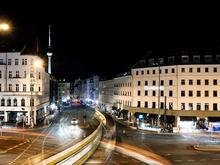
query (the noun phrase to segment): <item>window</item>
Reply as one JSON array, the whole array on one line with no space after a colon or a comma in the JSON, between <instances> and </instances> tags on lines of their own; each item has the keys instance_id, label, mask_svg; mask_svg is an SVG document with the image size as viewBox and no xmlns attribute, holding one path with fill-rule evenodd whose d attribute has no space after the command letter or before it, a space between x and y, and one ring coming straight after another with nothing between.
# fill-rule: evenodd
<instances>
[{"instance_id":1,"label":"window","mask_svg":"<svg viewBox=\"0 0 220 165\"><path fill-rule=\"evenodd\" d=\"M169 97L173 97L173 91L169 91Z\"/></svg>"},{"instance_id":2,"label":"window","mask_svg":"<svg viewBox=\"0 0 220 165\"><path fill-rule=\"evenodd\" d=\"M4 64L3 63L3 59L0 59L0 65Z\"/></svg>"},{"instance_id":3,"label":"window","mask_svg":"<svg viewBox=\"0 0 220 165\"><path fill-rule=\"evenodd\" d=\"M149 102L145 101L145 106L143 107L148 108L148 103Z\"/></svg>"},{"instance_id":4,"label":"window","mask_svg":"<svg viewBox=\"0 0 220 165\"><path fill-rule=\"evenodd\" d=\"M9 71L9 78L12 78L12 71Z\"/></svg>"},{"instance_id":5,"label":"window","mask_svg":"<svg viewBox=\"0 0 220 165\"><path fill-rule=\"evenodd\" d=\"M160 75L162 72L160 68L159 73Z\"/></svg>"},{"instance_id":6,"label":"window","mask_svg":"<svg viewBox=\"0 0 220 165\"><path fill-rule=\"evenodd\" d=\"M167 74L168 73L168 69L165 69L165 73Z\"/></svg>"},{"instance_id":7,"label":"window","mask_svg":"<svg viewBox=\"0 0 220 165\"><path fill-rule=\"evenodd\" d=\"M201 103L197 103L197 104L196 107L197 105L197 110L201 110Z\"/></svg>"},{"instance_id":8,"label":"window","mask_svg":"<svg viewBox=\"0 0 220 165\"><path fill-rule=\"evenodd\" d=\"M164 80L161 80L160 83L161 86L164 86Z\"/></svg>"},{"instance_id":9,"label":"window","mask_svg":"<svg viewBox=\"0 0 220 165\"><path fill-rule=\"evenodd\" d=\"M152 82L153 87L154 86L156 85L156 81L154 79Z\"/></svg>"},{"instance_id":10,"label":"window","mask_svg":"<svg viewBox=\"0 0 220 165\"><path fill-rule=\"evenodd\" d=\"M19 78L19 71L16 71L16 78Z\"/></svg>"},{"instance_id":11,"label":"window","mask_svg":"<svg viewBox=\"0 0 220 165\"><path fill-rule=\"evenodd\" d=\"M169 85L172 86L173 84L173 80L169 80Z\"/></svg>"},{"instance_id":12,"label":"window","mask_svg":"<svg viewBox=\"0 0 220 165\"><path fill-rule=\"evenodd\" d=\"M27 74L26 75L26 71L24 71L24 78L26 78Z\"/></svg>"},{"instance_id":13,"label":"window","mask_svg":"<svg viewBox=\"0 0 220 165\"><path fill-rule=\"evenodd\" d=\"M1 106L5 106L5 99L3 97L1 100Z\"/></svg>"},{"instance_id":14,"label":"window","mask_svg":"<svg viewBox=\"0 0 220 165\"><path fill-rule=\"evenodd\" d=\"M2 87L0 83L0 93L2 91Z\"/></svg>"},{"instance_id":15,"label":"window","mask_svg":"<svg viewBox=\"0 0 220 165\"><path fill-rule=\"evenodd\" d=\"M193 72L193 68L189 68L189 72L192 73Z\"/></svg>"},{"instance_id":16,"label":"window","mask_svg":"<svg viewBox=\"0 0 220 165\"><path fill-rule=\"evenodd\" d=\"M175 73L175 69L173 67L172 69L172 73Z\"/></svg>"},{"instance_id":17,"label":"window","mask_svg":"<svg viewBox=\"0 0 220 165\"><path fill-rule=\"evenodd\" d=\"M11 93L12 89L12 84L9 84L9 90Z\"/></svg>"},{"instance_id":18,"label":"window","mask_svg":"<svg viewBox=\"0 0 220 165\"><path fill-rule=\"evenodd\" d=\"M140 96L141 95L141 91L139 89L137 95Z\"/></svg>"},{"instance_id":19,"label":"window","mask_svg":"<svg viewBox=\"0 0 220 165\"><path fill-rule=\"evenodd\" d=\"M25 59L22 59L22 65L25 65Z\"/></svg>"},{"instance_id":20,"label":"window","mask_svg":"<svg viewBox=\"0 0 220 165\"><path fill-rule=\"evenodd\" d=\"M148 81L145 81L145 86L148 86Z\"/></svg>"},{"instance_id":21,"label":"window","mask_svg":"<svg viewBox=\"0 0 220 165\"><path fill-rule=\"evenodd\" d=\"M189 110L193 110L193 103L190 103L188 104L189 108L188 106Z\"/></svg>"},{"instance_id":22,"label":"window","mask_svg":"<svg viewBox=\"0 0 220 165\"><path fill-rule=\"evenodd\" d=\"M30 86L30 91L33 92L34 90L34 85L32 83Z\"/></svg>"},{"instance_id":23,"label":"window","mask_svg":"<svg viewBox=\"0 0 220 165\"><path fill-rule=\"evenodd\" d=\"M213 72L217 72L217 67L214 67L213 70Z\"/></svg>"},{"instance_id":24,"label":"window","mask_svg":"<svg viewBox=\"0 0 220 165\"><path fill-rule=\"evenodd\" d=\"M214 79L213 81L213 85L218 85L217 79Z\"/></svg>"},{"instance_id":25,"label":"window","mask_svg":"<svg viewBox=\"0 0 220 165\"><path fill-rule=\"evenodd\" d=\"M144 75L144 71L142 69L141 74Z\"/></svg>"},{"instance_id":26,"label":"window","mask_svg":"<svg viewBox=\"0 0 220 165\"><path fill-rule=\"evenodd\" d=\"M155 74L155 70L153 70L153 74Z\"/></svg>"},{"instance_id":27,"label":"window","mask_svg":"<svg viewBox=\"0 0 220 165\"><path fill-rule=\"evenodd\" d=\"M11 65L11 59L8 59L8 65Z\"/></svg>"},{"instance_id":28,"label":"window","mask_svg":"<svg viewBox=\"0 0 220 165\"><path fill-rule=\"evenodd\" d=\"M136 71L136 75L139 75L139 73L140 72Z\"/></svg>"},{"instance_id":29,"label":"window","mask_svg":"<svg viewBox=\"0 0 220 165\"><path fill-rule=\"evenodd\" d=\"M209 97L209 91L206 90L205 93L205 97Z\"/></svg>"},{"instance_id":30,"label":"window","mask_svg":"<svg viewBox=\"0 0 220 165\"><path fill-rule=\"evenodd\" d=\"M198 55L194 55L193 58L193 62L198 63L200 63L200 56Z\"/></svg>"},{"instance_id":31,"label":"window","mask_svg":"<svg viewBox=\"0 0 220 165\"><path fill-rule=\"evenodd\" d=\"M41 88L39 86L38 89L39 93L41 90ZM127 93L126 91L126 95L127 97Z\"/></svg>"},{"instance_id":32,"label":"window","mask_svg":"<svg viewBox=\"0 0 220 165\"><path fill-rule=\"evenodd\" d=\"M2 78L2 71L0 69L0 78Z\"/></svg>"},{"instance_id":33,"label":"window","mask_svg":"<svg viewBox=\"0 0 220 165\"><path fill-rule=\"evenodd\" d=\"M156 102L152 102L152 108L156 108Z\"/></svg>"},{"instance_id":34,"label":"window","mask_svg":"<svg viewBox=\"0 0 220 165\"><path fill-rule=\"evenodd\" d=\"M189 97L193 97L193 91L189 91Z\"/></svg>"},{"instance_id":35,"label":"window","mask_svg":"<svg viewBox=\"0 0 220 165\"><path fill-rule=\"evenodd\" d=\"M169 109L172 110L173 108L173 103L171 102L169 102Z\"/></svg>"},{"instance_id":36,"label":"window","mask_svg":"<svg viewBox=\"0 0 220 165\"><path fill-rule=\"evenodd\" d=\"M181 91L181 97L185 97L185 91Z\"/></svg>"},{"instance_id":37,"label":"window","mask_svg":"<svg viewBox=\"0 0 220 165\"><path fill-rule=\"evenodd\" d=\"M11 98L7 99L7 106L11 106L11 99L9 99Z\"/></svg>"},{"instance_id":38,"label":"window","mask_svg":"<svg viewBox=\"0 0 220 165\"><path fill-rule=\"evenodd\" d=\"M183 72L185 72L185 68L181 68L181 72L185 73Z\"/></svg>"},{"instance_id":39,"label":"window","mask_svg":"<svg viewBox=\"0 0 220 165\"><path fill-rule=\"evenodd\" d=\"M201 72L201 68L197 68L197 72L200 73Z\"/></svg>"},{"instance_id":40,"label":"window","mask_svg":"<svg viewBox=\"0 0 220 165\"><path fill-rule=\"evenodd\" d=\"M25 106L25 99L23 97L21 101L21 106Z\"/></svg>"},{"instance_id":41,"label":"window","mask_svg":"<svg viewBox=\"0 0 220 165\"><path fill-rule=\"evenodd\" d=\"M185 110L185 103L181 103L181 110Z\"/></svg>"},{"instance_id":42,"label":"window","mask_svg":"<svg viewBox=\"0 0 220 165\"><path fill-rule=\"evenodd\" d=\"M213 111L217 111L218 110L217 103L213 103Z\"/></svg>"},{"instance_id":43,"label":"window","mask_svg":"<svg viewBox=\"0 0 220 165\"><path fill-rule=\"evenodd\" d=\"M209 68L205 68L205 72L209 72Z\"/></svg>"},{"instance_id":44,"label":"window","mask_svg":"<svg viewBox=\"0 0 220 165\"><path fill-rule=\"evenodd\" d=\"M141 81L138 81L138 86L142 85L141 84Z\"/></svg>"},{"instance_id":45,"label":"window","mask_svg":"<svg viewBox=\"0 0 220 165\"><path fill-rule=\"evenodd\" d=\"M156 91L154 89L152 92L152 96L156 96Z\"/></svg>"},{"instance_id":46,"label":"window","mask_svg":"<svg viewBox=\"0 0 220 165\"><path fill-rule=\"evenodd\" d=\"M16 84L16 92L19 92L19 84Z\"/></svg>"},{"instance_id":47,"label":"window","mask_svg":"<svg viewBox=\"0 0 220 165\"><path fill-rule=\"evenodd\" d=\"M15 59L15 65L18 65L18 59Z\"/></svg>"},{"instance_id":48,"label":"window","mask_svg":"<svg viewBox=\"0 0 220 165\"><path fill-rule=\"evenodd\" d=\"M205 85L209 85L209 80L207 79L205 79Z\"/></svg>"},{"instance_id":49,"label":"window","mask_svg":"<svg viewBox=\"0 0 220 165\"><path fill-rule=\"evenodd\" d=\"M189 59L189 56L182 56L182 62L184 63L188 63Z\"/></svg>"},{"instance_id":50,"label":"window","mask_svg":"<svg viewBox=\"0 0 220 165\"><path fill-rule=\"evenodd\" d=\"M185 85L185 80L181 80L181 85Z\"/></svg>"},{"instance_id":51,"label":"window","mask_svg":"<svg viewBox=\"0 0 220 165\"><path fill-rule=\"evenodd\" d=\"M160 96L164 96L164 91L162 91L164 90L160 91Z\"/></svg>"},{"instance_id":52,"label":"window","mask_svg":"<svg viewBox=\"0 0 220 165\"><path fill-rule=\"evenodd\" d=\"M217 91L213 91L213 97L217 97Z\"/></svg>"},{"instance_id":53,"label":"window","mask_svg":"<svg viewBox=\"0 0 220 165\"><path fill-rule=\"evenodd\" d=\"M160 109L164 109L164 102L160 102Z\"/></svg>"},{"instance_id":54,"label":"window","mask_svg":"<svg viewBox=\"0 0 220 165\"><path fill-rule=\"evenodd\" d=\"M145 90L145 96L148 96L148 90Z\"/></svg>"},{"instance_id":55,"label":"window","mask_svg":"<svg viewBox=\"0 0 220 165\"><path fill-rule=\"evenodd\" d=\"M201 85L201 80L197 80L197 85Z\"/></svg>"},{"instance_id":56,"label":"window","mask_svg":"<svg viewBox=\"0 0 220 165\"><path fill-rule=\"evenodd\" d=\"M25 65L27 65L27 59L25 59Z\"/></svg>"},{"instance_id":57,"label":"window","mask_svg":"<svg viewBox=\"0 0 220 165\"><path fill-rule=\"evenodd\" d=\"M26 92L26 84L23 84L23 92Z\"/></svg>"},{"instance_id":58,"label":"window","mask_svg":"<svg viewBox=\"0 0 220 165\"><path fill-rule=\"evenodd\" d=\"M141 106L141 102L139 101L137 101L137 107L140 107Z\"/></svg>"},{"instance_id":59,"label":"window","mask_svg":"<svg viewBox=\"0 0 220 165\"><path fill-rule=\"evenodd\" d=\"M209 110L209 103L205 103L205 109L204 107L205 111L207 111Z\"/></svg>"},{"instance_id":60,"label":"window","mask_svg":"<svg viewBox=\"0 0 220 165\"><path fill-rule=\"evenodd\" d=\"M34 106L34 99L30 99L30 106Z\"/></svg>"},{"instance_id":61,"label":"window","mask_svg":"<svg viewBox=\"0 0 220 165\"><path fill-rule=\"evenodd\" d=\"M201 91L197 91L197 97L201 97Z\"/></svg>"},{"instance_id":62,"label":"window","mask_svg":"<svg viewBox=\"0 0 220 165\"><path fill-rule=\"evenodd\" d=\"M149 70L147 70L147 74L149 74Z\"/></svg>"},{"instance_id":63,"label":"window","mask_svg":"<svg viewBox=\"0 0 220 165\"><path fill-rule=\"evenodd\" d=\"M193 80L191 78L189 81L189 85L193 85Z\"/></svg>"},{"instance_id":64,"label":"window","mask_svg":"<svg viewBox=\"0 0 220 165\"><path fill-rule=\"evenodd\" d=\"M16 97L13 101L13 106L17 106L17 100Z\"/></svg>"}]
</instances>

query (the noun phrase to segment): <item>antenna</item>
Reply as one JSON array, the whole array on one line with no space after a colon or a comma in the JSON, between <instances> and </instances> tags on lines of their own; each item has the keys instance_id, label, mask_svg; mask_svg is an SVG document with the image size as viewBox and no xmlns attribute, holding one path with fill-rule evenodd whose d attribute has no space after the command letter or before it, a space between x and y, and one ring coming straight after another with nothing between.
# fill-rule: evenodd
<instances>
[{"instance_id":1,"label":"antenna","mask_svg":"<svg viewBox=\"0 0 220 165\"><path fill-rule=\"evenodd\" d=\"M49 24L49 36L48 47L51 48L51 26Z\"/></svg>"}]
</instances>

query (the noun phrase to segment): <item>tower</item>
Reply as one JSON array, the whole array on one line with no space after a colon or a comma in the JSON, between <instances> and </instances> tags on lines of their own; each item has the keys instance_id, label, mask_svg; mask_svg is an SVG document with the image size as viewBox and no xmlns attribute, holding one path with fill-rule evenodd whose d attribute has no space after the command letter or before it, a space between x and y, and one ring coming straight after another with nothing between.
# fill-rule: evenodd
<instances>
[{"instance_id":1,"label":"tower","mask_svg":"<svg viewBox=\"0 0 220 165\"><path fill-rule=\"evenodd\" d=\"M51 74L51 58L53 54L51 50L51 33L50 24L49 26L49 35L48 48L47 54L48 58L48 73Z\"/></svg>"}]
</instances>

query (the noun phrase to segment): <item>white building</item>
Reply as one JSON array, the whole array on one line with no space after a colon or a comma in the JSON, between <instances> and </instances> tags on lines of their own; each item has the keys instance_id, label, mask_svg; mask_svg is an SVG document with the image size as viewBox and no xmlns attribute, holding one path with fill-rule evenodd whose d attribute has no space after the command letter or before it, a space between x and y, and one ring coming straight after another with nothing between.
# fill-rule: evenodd
<instances>
[{"instance_id":1,"label":"white building","mask_svg":"<svg viewBox=\"0 0 220 165\"><path fill-rule=\"evenodd\" d=\"M99 84L99 104L101 107L101 108L106 110L109 111L111 110L113 105L114 105L114 100L113 96L114 92L114 81L112 80L107 80L103 81L100 81Z\"/></svg>"},{"instance_id":2,"label":"white building","mask_svg":"<svg viewBox=\"0 0 220 165\"><path fill-rule=\"evenodd\" d=\"M36 124L37 119L39 119L47 114L47 107L49 104L49 75L45 72L45 68L43 66L43 60L39 56L31 54L22 54L19 52L7 52L3 53L0 53L0 120L4 122L23 122L23 119L27 125Z\"/></svg>"},{"instance_id":3,"label":"white building","mask_svg":"<svg viewBox=\"0 0 220 165\"><path fill-rule=\"evenodd\" d=\"M58 100L59 100L63 103L69 103L71 98L70 91L71 83L69 82L65 82L65 80L61 81L61 79L58 83Z\"/></svg>"}]
</instances>

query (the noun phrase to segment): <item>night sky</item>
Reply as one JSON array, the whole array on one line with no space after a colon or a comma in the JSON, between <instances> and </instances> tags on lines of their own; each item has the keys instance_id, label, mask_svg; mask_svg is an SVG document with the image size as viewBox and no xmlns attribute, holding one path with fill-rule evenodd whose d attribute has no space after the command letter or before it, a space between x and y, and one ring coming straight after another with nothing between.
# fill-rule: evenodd
<instances>
[{"instance_id":1,"label":"night sky","mask_svg":"<svg viewBox=\"0 0 220 165\"><path fill-rule=\"evenodd\" d=\"M128 4L86 4L81 5L75 4L63 4L59 0L59 3L44 4L39 1L33 1L34 4L20 4L12 6L6 5L1 5L0 10L0 18L5 18L9 20L13 26L13 30L11 34L7 35L1 35L1 44L10 49L20 50L25 45L35 51L37 38L38 38L41 54L46 55L48 35L48 24L51 24L53 56L52 59L52 73L57 79L64 78L68 80L72 80L79 77L84 78L93 74L97 74L103 76L113 76L118 73L126 71L150 50L163 52L164 50L182 48L208 48L215 49L220 47L220 41L219 12L205 5L202 7L180 4L175 7L171 6L166 7L162 4L158 5Z\"/></svg>"}]
</instances>

